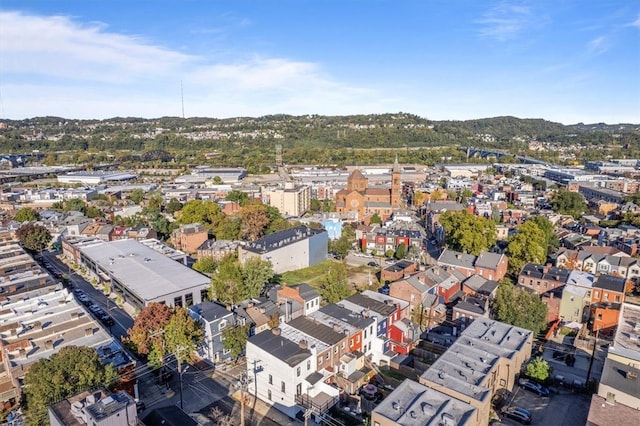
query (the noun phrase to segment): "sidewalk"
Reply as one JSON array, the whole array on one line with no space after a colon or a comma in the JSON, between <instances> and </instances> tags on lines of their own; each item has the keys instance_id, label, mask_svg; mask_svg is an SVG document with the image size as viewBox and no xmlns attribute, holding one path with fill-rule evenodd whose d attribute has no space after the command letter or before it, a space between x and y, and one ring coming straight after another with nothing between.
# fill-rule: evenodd
<instances>
[{"instance_id":1,"label":"sidewalk","mask_svg":"<svg viewBox=\"0 0 640 426\"><path fill-rule=\"evenodd\" d=\"M259 425L261 424L261 419L267 419L276 424L283 426L300 426L304 423L296 419L292 419L280 411L258 399L256 400L250 393L248 396L248 401L245 407L245 414L248 419L250 415L254 416L257 415L258 419L256 419L254 424ZM236 401L240 402L240 391L237 391L231 395Z\"/></svg>"}]
</instances>

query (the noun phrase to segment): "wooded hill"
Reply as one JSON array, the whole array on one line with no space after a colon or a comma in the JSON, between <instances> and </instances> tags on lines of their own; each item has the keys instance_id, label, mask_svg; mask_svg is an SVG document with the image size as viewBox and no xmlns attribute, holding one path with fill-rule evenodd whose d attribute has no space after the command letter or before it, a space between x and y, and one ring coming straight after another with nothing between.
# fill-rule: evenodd
<instances>
[{"instance_id":1,"label":"wooded hill","mask_svg":"<svg viewBox=\"0 0 640 426\"><path fill-rule=\"evenodd\" d=\"M273 115L254 118L242 117L225 119L164 117L155 119L131 118L116 118L101 120L71 120L59 117L40 117L22 120L0 120L7 124L7 129L0 129L0 142L5 153L19 153L37 150L44 152L68 151L101 152L127 151L141 154L152 150L165 150L173 154L235 151L236 164L246 163L248 155L260 154L272 157L275 145L280 144L289 156L285 161L306 163L315 158L322 162L340 163L360 150L438 150L438 156L458 157L455 152L457 147L470 146L526 153L530 141L554 143L562 146L577 145L585 147L616 149L623 155L640 155L640 125L621 124L565 125L540 119L521 119L509 116L463 121L434 121L405 113L339 116L307 115L303 116ZM378 156L388 161L388 152ZM369 153L367 159L374 160Z\"/></svg>"}]
</instances>

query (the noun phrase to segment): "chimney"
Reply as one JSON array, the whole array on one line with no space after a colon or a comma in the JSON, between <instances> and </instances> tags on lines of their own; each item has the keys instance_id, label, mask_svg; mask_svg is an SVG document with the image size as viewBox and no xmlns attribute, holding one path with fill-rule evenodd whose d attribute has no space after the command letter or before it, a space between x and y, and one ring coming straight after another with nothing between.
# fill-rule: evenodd
<instances>
[{"instance_id":1,"label":"chimney","mask_svg":"<svg viewBox=\"0 0 640 426\"><path fill-rule=\"evenodd\" d=\"M304 339L300 341L299 344L298 343L300 349L308 349L308 342Z\"/></svg>"},{"instance_id":2,"label":"chimney","mask_svg":"<svg viewBox=\"0 0 640 426\"><path fill-rule=\"evenodd\" d=\"M277 336L280 336L281 334L281 329L278 327L272 329L272 333Z\"/></svg>"}]
</instances>

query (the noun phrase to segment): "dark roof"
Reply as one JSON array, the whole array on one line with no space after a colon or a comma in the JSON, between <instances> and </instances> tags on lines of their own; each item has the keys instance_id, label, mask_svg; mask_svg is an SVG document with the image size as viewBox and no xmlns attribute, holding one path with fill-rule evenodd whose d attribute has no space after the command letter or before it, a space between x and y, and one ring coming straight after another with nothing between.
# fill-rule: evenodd
<instances>
[{"instance_id":1,"label":"dark roof","mask_svg":"<svg viewBox=\"0 0 640 426\"><path fill-rule=\"evenodd\" d=\"M355 327L359 329L363 330L375 321L371 318L364 317L336 304L332 304L324 307L320 309L321 312L332 317L342 321Z\"/></svg>"},{"instance_id":2,"label":"dark roof","mask_svg":"<svg viewBox=\"0 0 640 426\"><path fill-rule=\"evenodd\" d=\"M182 410L176 406L171 405L154 409L142 419L143 423L148 426L162 425L171 426L196 426L199 424Z\"/></svg>"},{"instance_id":3,"label":"dark roof","mask_svg":"<svg viewBox=\"0 0 640 426\"><path fill-rule=\"evenodd\" d=\"M436 262L457 267L461 267L469 269L474 269L474 263L476 259L476 256L447 249L445 249L440 255Z\"/></svg>"},{"instance_id":4,"label":"dark roof","mask_svg":"<svg viewBox=\"0 0 640 426\"><path fill-rule=\"evenodd\" d=\"M324 376L320 373L318 372L314 372L307 376L307 378L305 380L312 385L314 385L318 382L323 379Z\"/></svg>"},{"instance_id":5,"label":"dark roof","mask_svg":"<svg viewBox=\"0 0 640 426\"><path fill-rule=\"evenodd\" d=\"M622 277L617 277L609 275L600 275L596 280L594 284L594 288L602 288L602 289L624 293L626 280Z\"/></svg>"},{"instance_id":6,"label":"dark roof","mask_svg":"<svg viewBox=\"0 0 640 426\"><path fill-rule=\"evenodd\" d=\"M344 334L337 332L332 328L324 324L315 321L309 317L300 316L287 323L290 326L329 345L334 345L341 341L345 336Z\"/></svg>"},{"instance_id":7,"label":"dark roof","mask_svg":"<svg viewBox=\"0 0 640 426\"><path fill-rule=\"evenodd\" d=\"M308 358L311 354L310 350L300 348L300 346L292 341L281 336L268 331L267 331L251 336L248 341L253 344L291 366L296 366Z\"/></svg>"},{"instance_id":8,"label":"dark roof","mask_svg":"<svg viewBox=\"0 0 640 426\"><path fill-rule=\"evenodd\" d=\"M499 284L497 281L492 280L488 280L479 288L478 293L488 295L492 294L495 291Z\"/></svg>"},{"instance_id":9,"label":"dark roof","mask_svg":"<svg viewBox=\"0 0 640 426\"><path fill-rule=\"evenodd\" d=\"M400 260L393 266L396 266L400 268L405 269L407 268L415 265L415 262L406 260Z\"/></svg>"},{"instance_id":10,"label":"dark roof","mask_svg":"<svg viewBox=\"0 0 640 426\"><path fill-rule=\"evenodd\" d=\"M192 310L201 316L205 321L211 322L229 315L232 315L232 312L228 311L225 307L219 304L212 302L206 301L199 304L193 306L188 309Z\"/></svg>"},{"instance_id":11,"label":"dark roof","mask_svg":"<svg viewBox=\"0 0 640 426\"><path fill-rule=\"evenodd\" d=\"M316 229L305 226L298 226L293 228L270 234L259 239L246 246L245 249L256 253L266 253L276 249L305 239L327 231L323 229Z\"/></svg>"},{"instance_id":12,"label":"dark roof","mask_svg":"<svg viewBox=\"0 0 640 426\"><path fill-rule=\"evenodd\" d=\"M559 282L566 283L571 272L571 270L564 269L553 266L538 265L538 264L529 263L525 265L520 273L521 276L531 277L536 278Z\"/></svg>"},{"instance_id":13,"label":"dark roof","mask_svg":"<svg viewBox=\"0 0 640 426\"><path fill-rule=\"evenodd\" d=\"M465 300L459 300L454 307L456 309L481 315L485 314L484 302L478 299L473 298L469 297Z\"/></svg>"},{"instance_id":14,"label":"dark roof","mask_svg":"<svg viewBox=\"0 0 640 426\"><path fill-rule=\"evenodd\" d=\"M345 299L346 300L364 308L365 309L369 309L383 316L387 317L393 314L397 310L396 306L392 304L390 305L371 298L361 294L362 293L357 293Z\"/></svg>"},{"instance_id":15,"label":"dark roof","mask_svg":"<svg viewBox=\"0 0 640 426\"><path fill-rule=\"evenodd\" d=\"M313 288L307 284L303 283L296 286L292 286L293 288L297 288L300 296L303 300L308 301L309 301L316 298L320 296L318 292Z\"/></svg>"},{"instance_id":16,"label":"dark roof","mask_svg":"<svg viewBox=\"0 0 640 426\"><path fill-rule=\"evenodd\" d=\"M623 393L637 397L640 393L640 369L632 367L631 366L614 360L610 358L606 358L601 377L600 383L611 387Z\"/></svg>"}]
</instances>

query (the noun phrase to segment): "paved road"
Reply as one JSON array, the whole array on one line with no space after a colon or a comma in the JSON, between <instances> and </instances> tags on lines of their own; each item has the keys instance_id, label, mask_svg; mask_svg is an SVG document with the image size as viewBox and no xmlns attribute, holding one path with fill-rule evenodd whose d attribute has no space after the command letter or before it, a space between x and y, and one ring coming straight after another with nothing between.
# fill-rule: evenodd
<instances>
[{"instance_id":1,"label":"paved road","mask_svg":"<svg viewBox=\"0 0 640 426\"><path fill-rule=\"evenodd\" d=\"M533 420L532 425L549 426L583 426L586 422L588 415L590 403L590 398L585 395L566 392L552 393L550 397L546 398L540 397L535 394L515 387L513 399L510 405L524 408L531 412ZM516 421L509 419L504 419L500 424L512 426L519 425Z\"/></svg>"},{"instance_id":2,"label":"paved road","mask_svg":"<svg viewBox=\"0 0 640 426\"><path fill-rule=\"evenodd\" d=\"M53 269L63 274L66 274L72 287L81 289L92 301L102 307L113 318L115 323L109 330L114 337L120 340L127 335L127 330L133 326L133 320L126 312L115 305L113 301L106 296L100 291L95 288L80 275L76 273L60 260L56 257L60 252L43 252L44 259L52 265Z\"/></svg>"}]
</instances>

